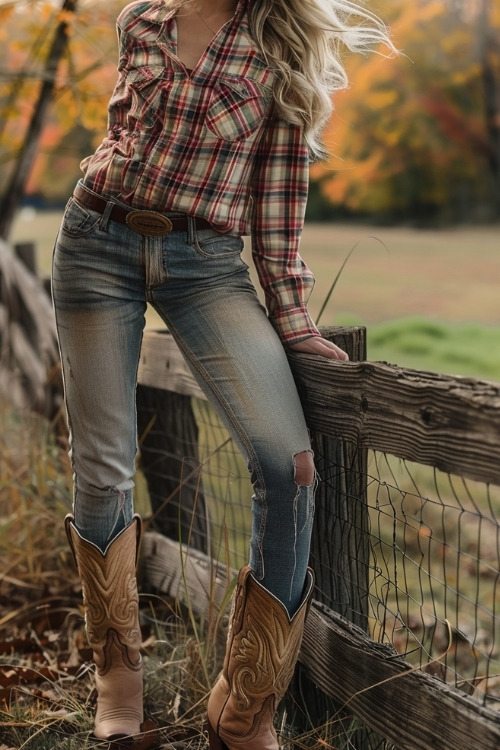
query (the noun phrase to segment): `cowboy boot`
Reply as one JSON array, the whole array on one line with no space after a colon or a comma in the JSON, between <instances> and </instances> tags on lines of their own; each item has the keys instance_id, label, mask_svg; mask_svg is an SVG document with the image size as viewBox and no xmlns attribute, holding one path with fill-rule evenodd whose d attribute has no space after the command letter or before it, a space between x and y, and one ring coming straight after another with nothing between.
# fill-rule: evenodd
<instances>
[{"instance_id":1,"label":"cowboy boot","mask_svg":"<svg viewBox=\"0 0 500 750\"><path fill-rule=\"evenodd\" d=\"M312 592L314 581L312 571L308 569L302 602L292 618L279 600L258 583L251 573L250 567L246 566L241 569L233 601L225 658L222 670L210 694L207 711L210 750L277 750L278 743L273 724L274 713L292 678L301 643L305 619Z\"/></svg>"},{"instance_id":2,"label":"cowboy boot","mask_svg":"<svg viewBox=\"0 0 500 750\"><path fill-rule=\"evenodd\" d=\"M92 650L96 668L97 708L95 720L94 735L101 740L122 739L139 733L143 717L143 689L142 685L143 667L140 653L141 641L136 573L136 568L141 529L140 516L135 515L131 523L116 536L103 553L96 545L84 539L75 528L73 516L68 515L65 520L66 530L81 579L87 637Z\"/></svg>"}]
</instances>

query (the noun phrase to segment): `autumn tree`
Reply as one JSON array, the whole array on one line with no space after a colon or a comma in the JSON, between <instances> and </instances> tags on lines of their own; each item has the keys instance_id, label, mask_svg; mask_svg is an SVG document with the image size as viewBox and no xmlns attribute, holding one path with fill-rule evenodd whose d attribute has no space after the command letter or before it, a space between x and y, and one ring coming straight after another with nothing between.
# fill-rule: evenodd
<instances>
[{"instance_id":1,"label":"autumn tree","mask_svg":"<svg viewBox=\"0 0 500 750\"><path fill-rule=\"evenodd\" d=\"M393 16L391 26L395 41L403 54L389 59L373 56L348 60L352 88L336 97L336 113L326 134L332 156L328 164L314 167L313 176L320 181L325 195L334 203L358 212L427 216L439 212L464 216L479 206L495 207L495 197L500 193L500 176L498 160L498 139L500 132L500 103L498 99L500 19L500 10L487 0L416 0L410 3L400 0L391 6Z\"/></svg>"},{"instance_id":2,"label":"autumn tree","mask_svg":"<svg viewBox=\"0 0 500 750\"><path fill-rule=\"evenodd\" d=\"M0 156L3 194L0 198L0 395L18 408L32 408L53 419L59 412L61 401L61 383L58 374L59 359L52 307L42 284L14 254L6 241L15 213L25 195L30 177L43 162L44 150L49 143L60 144L66 135L75 133L75 126L88 127L94 124L94 104L99 98L99 83L88 84L91 72L103 69L103 57L94 53L104 47L96 34L98 14L87 11L76 23L77 0L61 0L61 6L45 2L23 2L0 5L0 39L4 42L0 55ZM99 107L99 124L105 116L106 109L103 105L103 116ZM74 183L74 170L70 170L71 180Z\"/></svg>"},{"instance_id":3,"label":"autumn tree","mask_svg":"<svg viewBox=\"0 0 500 750\"><path fill-rule=\"evenodd\" d=\"M116 39L114 24L118 3L91 2L77 12L76 0L62 0L59 6L44 0L20 0L0 6L1 33L4 43L0 58L0 162L2 166L0 188L3 193L3 237L7 236L10 206L18 201L19 194L42 189L46 196L69 194L74 183L79 161L92 147L92 135L105 127L107 101L116 76Z\"/></svg>"},{"instance_id":4,"label":"autumn tree","mask_svg":"<svg viewBox=\"0 0 500 750\"><path fill-rule=\"evenodd\" d=\"M56 82L58 68L67 48L70 23L76 8L77 0L65 0L58 15L54 36L49 47L43 69L43 78L33 111L16 160L16 167L7 183L6 189L0 205L0 237L7 239L13 220L15 211L22 201L28 179L38 146L39 139L45 123L46 113L51 103L52 97Z\"/></svg>"},{"instance_id":5,"label":"autumn tree","mask_svg":"<svg viewBox=\"0 0 500 750\"><path fill-rule=\"evenodd\" d=\"M465 216L483 207L500 212L500 3L490 0L378 0L375 10L387 21L402 55L389 59L375 55L351 57L347 62L352 87L335 98L336 111L326 136L332 156L328 164L313 166L312 175L329 201L349 211L426 217L434 213ZM45 199L62 199L69 194L79 173L78 162L97 145L106 128L106 106L116 78L116 38L113 25L124 0L90 0L67 20L68 45L59 67L51 101L26 191L42 193ZM60 12L55 0L19 0L9 5L0 5L0 156L0 194L13 171L44 75L43 66Z\"/></svg>"}]
</instances>

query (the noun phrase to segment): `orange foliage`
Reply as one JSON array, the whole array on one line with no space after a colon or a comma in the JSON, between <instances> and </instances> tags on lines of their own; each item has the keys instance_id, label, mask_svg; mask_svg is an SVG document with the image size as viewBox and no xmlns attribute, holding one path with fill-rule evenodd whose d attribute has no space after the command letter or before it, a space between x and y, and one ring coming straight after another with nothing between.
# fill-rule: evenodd
<instances>
[{"instance_id":1,"label":"orange foliage","mask_svg":"<svg viewBox=\"0 0 500 750\"><path fill-rule=\"evenodd\" d=\"M117 48L115 26L116 17L123 6L122 0L112 0L105 4L96 0L86 3L76 14L61 10L62 0L56 4L42 0L29 0L0 7L0 22L7 43L0 48L0 66L11 74L0 81L0 163L10 164L22 142L43 82L45 60L57 26L62 22L68 24L69 49L65 59L59 67L55 93L50 112L50 118L44 130L30 184L30 190L53 189L51 170L57 158L53 156L62 140L70 133L75 132L75 146L73 156L66 159L66 171L76 176L78 164L84 154L78 153L78 136L86 130L102 133L106 127L107 103L116 78Z\"/></svg>"},{"instance_id":2,"label":"orange foliage","mask_svg":"<svg viewBox=\"0 0 500 750\"><path fill-rule=\"evenodd\" d=\"M351 57L347 63L351 87L336 98L336 110L324 136L332 156L325 165L313 167L312 178L320 181L324 193L332 202L344 205L354 210L385 211L414 204L445 205L456 185L461 182L483 186L488 147L483 113L481 67L478 62L479 34L478 18L474 24L463 13L465 6L454 11L446 0L400 0L390 3L391 29L394 42L402 51L401 55L388 59L374 54L367 58ZM493 30L500 40L500 13L496 12L494 18L497 25ZM500 60L496 71L500 83Z\"/></svg>"},{"instance_id":3,"label":"orange foliage","mask_svg":"<svg viewBox=\"0 0 500 750\"><path fill-rule=\"evenodd\" d=\"M345 61L350 80L350 89L335 96L335 112L324 136L331 155L327 163L312 165L311 178L320 182L323 192L333 203L345 205L355 211L388 211L420 202L444 205L457 184L483 185L487 169L488 147L484 113L481 55L485 54L477 3L451 3L447 0L379 0L377 10L390 25L394 41L403 53L390 59L374 53L366 57L349 55ZM11 75L0 80L0 163L7 165L21 145L42 82L44 61L57 24L63 19L68 25L69 51L58 72L57 89L29 187L34 190L54 190L52 172L76 174L83 149L91 146L92 134L97 142L105 131L107 102L115 82L117 58L115 20L125 0L90 0L79 6L77 14L61 12L62 0L18 0L0 8L0 67ZM500 2L491 3L489 23L493 41L487 53L500 81ZM65 153L55 153L62 142Z\"/></svg>"}]
</instances>

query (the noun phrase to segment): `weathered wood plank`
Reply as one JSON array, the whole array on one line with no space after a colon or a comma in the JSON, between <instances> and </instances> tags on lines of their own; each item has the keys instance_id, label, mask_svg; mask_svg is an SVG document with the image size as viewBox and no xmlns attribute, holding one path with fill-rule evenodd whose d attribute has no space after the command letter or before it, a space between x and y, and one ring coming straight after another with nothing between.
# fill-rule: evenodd
<instances>
[{"instance_id":1,"label":"weathered wood plank","mask_svg":"<svg viewBox=\"0 0 500 750\"><path fill-rule=\"evenodd\" d=\"M155 531L146 531L142 538L140 556L140 575L145 589L164 594L176 599L193 610L198 615L208 617L211 610L225 610L228 605L233 582L237 576L237 571L230 569L228 573L226 566L217 562L202 552L175 541Z\"/></svg>"},{"instance_id":2,"label":"weathered wood plank","mask_svg":"<svg viewBox=\"0 0 500 750\"><path fill-rule=\"evenodd\" d=\"M141 385L173 391L182 395L193 396L206 399L187 365L184 358L171 334L166 331L157 331L149 330L144 333L138 372L138 381Z\"/></svg>"},{"instance_id":3,"label":"weathered wood plank","mask_svg":"<svg viewBox=\"0 0 500 750\"><path fill-rule=\"evenodd\" d=\"M312 430L311 435L317 470L321 480L316 491L316 509L311 544L311 561L316 577L315 598L331 606L335 602L334 610L366 630L368 619L367 593L369 585L371 546L368 533L367 484L367 449L344 440L341 436L334 437ZM323 335L334 342L347 352L351 361L363 361L366 357L366 330L360 326L351 328L322 329ZM336 479L331 481L331 471Z\"/></svg>"},{"instance_id":4,"label":"weathered wood plank","mask_svg":"<svg viewBox=\"0 0 500 750\"><path fill-rule=\"evenodd\" d=\"M368 597L371 553L370 538L368 532L369 521L367 503L367 450L342 439L326 436L316 431L311 431L312 446L315 454L315 463L320 479L316 494L316 508L311 541L310 564L314 570L316 582L313 598L330 606L337 612L364 629L368 628ZM337 700L318 689L299 666L283 706L293 718L294 731L305 734L312 727L322 726L335 714L348 726L352 721L352 713L343 711ZM344 329L323 329L323 335L336 343L348 353L351 361L366 360L366 330L360 326ZM369 750L383 743L370 728L360 725L349 738L356 750Z\"/></svg>"},{"instance_id":5,"label":"weathered wood plank","mask_svg":"<svg viewBox=\"0 0 500 750\"><path fill-rule=\"evenodd\" d=\"M318 603L313 601L306 623L300 659L313 680L323 691L349 707L355 715L401 750L453 750L469 748L476 750L491 750L500 747L500 713L483 706L458 690L419 670L413 671L396 654L390 646L374 643L364 632Z\"/></svg>"},{"instance_id":6,"label":"weathered wood plank","mask_svg":"<svg viewBox=\"0 0 500 750\"><path fill-rule=\"evenodd\" d=\"M292 354L290 358L310 428L333 437L339 437L364 447L435 467L443 471L488 483L500 484L500 385L496 383L408 369L375 362L341 363L307 355Z\"/></svg>"},{"instance_id":7,"label":"weathered wood plank","mask_svg":"<svg viewBox=\"0 0 500 750\"><path fill-rule=\"evenodd\" d=\"M482 482L500 484L500 384L468 378L407 369L376 362L357 362L341 363L315 356L290 354L290 361L302 397L310 428L330 437L342 438L366 448L384 452ZM139 382L189 395L204 397L170 335L164 332L148 331L145 336L139 371ZM341 345L344 329L327 329Z\"/></svg>"}]
</instances>

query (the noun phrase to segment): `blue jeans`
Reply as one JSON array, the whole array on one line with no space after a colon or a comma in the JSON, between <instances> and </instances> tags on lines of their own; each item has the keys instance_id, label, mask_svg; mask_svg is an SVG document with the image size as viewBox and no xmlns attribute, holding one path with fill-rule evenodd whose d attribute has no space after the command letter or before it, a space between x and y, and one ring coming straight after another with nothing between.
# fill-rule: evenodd
<instances>
[{"instance_id":1,"label":"blue jeans","mask_svg":"<svg viewBox=\"0 0 500 750\"><path fill-rule=\"evenodd\" d=\"M310 441L298 395L282 345L258 299L241 255L242 239L220 234L211 229L198 230L190 219L187 233L176 231L161 237L142 236L122 224L81 206L72 198L68 203L53 254L53 294L64 379L74 477L74 509L76 526L82 535L103 549L131 521L137 444L135 396L137 372L147 301L157 310L180 347L198 381L248 462L253 488L250 564L258 580L292 611L300 600L308 561L316 479L313 467L299 484L299 461L311 457Z\"/></svg>"}]
</instances>

